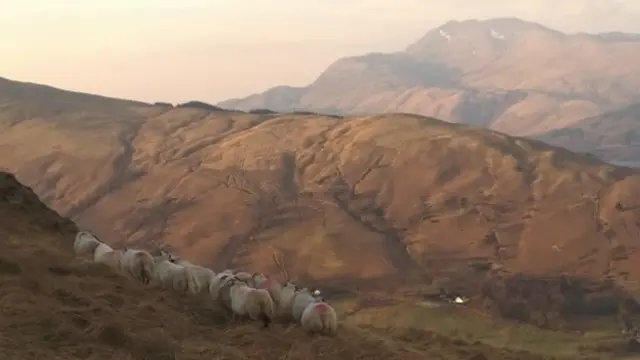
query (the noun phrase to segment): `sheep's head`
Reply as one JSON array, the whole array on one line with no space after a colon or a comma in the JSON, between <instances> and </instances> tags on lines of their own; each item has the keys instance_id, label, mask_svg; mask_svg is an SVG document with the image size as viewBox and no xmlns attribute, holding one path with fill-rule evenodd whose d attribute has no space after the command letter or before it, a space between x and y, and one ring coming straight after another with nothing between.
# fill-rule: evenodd
<instances>
[{"instance_id":1,"label":"sheep's head","mask_svg":"<svg viewBox=\"0 0 640 360\"><path fill-rule=\"evenodd\" d=\"M244 282L243 282L238 279L234 277L230 277L231 278L227 278L229 279L225 281L225 286L231 287L234 286L241 284L244 284Z\"/></svg>"},{"instance_id":2,"label":"sheep's head","mask_svg":"<svg viewBox=\"0 0 640 360\"><path fill-rule=\"evenodd\" d=\"M267 276L264 274L256 272L255 272L251 275L252 279L265 280L267 279Z\"/></svg>"},{"instance_id":3,"label":"sheep's head","mask_svg":"<svg viewBox=\"0 0 640 360\"><path fill-rule=\"evenodd\" d=\"M159 252L155 254L151 254L154 259L154 261L168 261L173 262L172 259L172 257L170 253L162 251Z\"/></svg>"},{"instance_id":4,"label":"sheep's head","mask_svg":"<svg viewBox=\"0 0 640 360\"><path fill-rule=\"evenodd\" d=\"M149 254L155 257L163 255L164 251L160 249L156 250L153 250L149 252Z\"/></svg>"},{"instance_id":5,"label":"sheep's head","mask_svg":"<svg viewBox=\"0 0 640 360\"><path fill-rule=\"evenodd\" d=\"M235 277L238 279L242 281L247 281L252 279L252 275L242 271L237 273L236 272Z\"/></svg>"},{"instance_id":6,"label":"sheep's head","mask_svg":"<svg viewBox=\"0 0 640 360\"><path fill-rule=\"evenodd\" d=\"M293 283L289 281L287 281L283 286L283 288L286 288L296 290L298 289L296 285Z\"/></svg>"}]
</instances>

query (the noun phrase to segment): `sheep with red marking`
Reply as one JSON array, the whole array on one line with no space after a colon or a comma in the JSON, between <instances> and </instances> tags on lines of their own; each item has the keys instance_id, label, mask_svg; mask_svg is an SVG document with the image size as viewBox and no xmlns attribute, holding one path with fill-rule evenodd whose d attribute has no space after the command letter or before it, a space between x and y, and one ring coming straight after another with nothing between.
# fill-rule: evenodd
<instances>
[{"instance_id":1,"label":"sheep with red marking","mask_svg":"<svg viewBox=\"0 0 640 360\"><path fill-rule=\"evenodd\" d=\"M336 333L337 329L337 315L334 309L327 303L318 299L306 288L296 292L293 299L292 312L293 318L302 325L303 329L310 333L320 333L328 335L332 335Z\"/></svg>"},{"instance_id":2,"label":"sheep with red marking","mask_svg":"<svg viewBox=\"0 0 640 360\"><path fill-rule=\"evenodd\" d=\"M282 317L290 313L290 309L283 308L281 304L281 294L283 287L280 282L273 278L261 273L252 273L252 282L254 286L259 289L263 289L267 290L271 297L276 307L276 312L278 317Z\"/></svg>"}]
</instances>

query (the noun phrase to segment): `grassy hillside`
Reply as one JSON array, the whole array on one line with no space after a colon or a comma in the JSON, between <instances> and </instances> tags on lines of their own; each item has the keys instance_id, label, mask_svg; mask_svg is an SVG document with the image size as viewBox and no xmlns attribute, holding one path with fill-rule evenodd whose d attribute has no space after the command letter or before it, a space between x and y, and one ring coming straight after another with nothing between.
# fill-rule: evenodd
<instances>
[{"instance_id":1,"label":"grassy hillside","mask_svg":"<svg viewBox=\"0 0 640 360\"><path fill-rule=\"evenodd\" d=\"M256 324L233 324L202 299L188 299L173 293L141 287L98 266L82 264L73 259L71 247L76 228L73 223L45 207L30 189L23 186L10 174L0 173L0 308L0 356L6 360L55 359L144 359L148 360L181 359L391 359L543 359L534 355L497 349L481 344L471 344L420 331L397 332L395 337L352 325L343 326L336 337L309 337L297 328L277 325L270 330L263 330Z\"/></svg>"}]
</instances>

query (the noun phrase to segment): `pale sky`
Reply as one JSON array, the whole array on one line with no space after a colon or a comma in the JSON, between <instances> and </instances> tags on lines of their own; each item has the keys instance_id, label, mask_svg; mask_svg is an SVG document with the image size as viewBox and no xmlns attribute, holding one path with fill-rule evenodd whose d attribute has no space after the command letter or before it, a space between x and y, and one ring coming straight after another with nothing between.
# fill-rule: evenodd
<instances>
[{"instance_id":1,"label":"pale sky","mask_svg":"<svg viewBox=\"0 0 640 360\"><path fill-rule=\"evenodd\" d=\"M341 57L380 51L400 50L418 39L428 31L450 20L515 16L569 32L623 31L640 33L640 0L278 0L0 0L0 77L46 84L67 89L152 102L157 101L182 102L196 99L212 103L261 91L276 85L305 85L311 82L331 63Z\"/></svg>"}]
</instances>

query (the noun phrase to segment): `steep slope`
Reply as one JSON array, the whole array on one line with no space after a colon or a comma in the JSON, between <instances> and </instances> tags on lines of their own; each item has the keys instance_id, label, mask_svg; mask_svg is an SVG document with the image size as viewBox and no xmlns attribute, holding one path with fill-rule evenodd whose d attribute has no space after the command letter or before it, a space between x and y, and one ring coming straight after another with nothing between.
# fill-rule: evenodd
<instances>
[{"instance_id":1,"label":"steep slope","mask_svg":"<svg viewBox=\"0 0 640 360\"><path fill-rule=\"evenodd\" d=\"M336 338L309 338L298 328L289 328L276 325L266 332L253 324L235 325L200 299L188 299L173 293L136 286L130 281L111 273L105 268L80 263L73 259L71 247L77 226L42 204L33 192L19 183L12 174L0 173L0 295L3 300L0 314L0 356L6 360L57 359L219 359L337 359L415 359L436 358L453 360L474 357L478 359L543 359L526 353L505 351L478 344L474 345L420 332L397 332L397 338L412 336L410 341L383 337L357 327L342 328Z\"/></svg>"},{"instance_id":2,"label":"steep slope","mask_svg":"<svg viewBox=\"0 0 640 360\"><path fill-rule=\"evenodd\" d=\"M294 278L360 284L392 291L403 286L401 282L388 282L389 278L400 278L409 284L423 284L426 279L463 278L475 284L487 275L473 268L474 263L485 263L497 273L568 274L598 281L605 277L639 281L637 239L639 173L537 142L417 116L401 115L341 118L316 115L265 115L117 103L108 110L84 111L85 103L54 101L40 103L38 97L7 101L0 96L0 167L15 172L54 208L93 230L113 244L174 247L183 257L218 268L237 266L274 273L283 270L272 261L277 258ZM64 109L51 116L51 108Z\"/></svg>"},{"instance_id":3,"label":"steep slope","mask_svg":"<svg viewBox=\"0 0 640 360\"><path fill-rule=\"evenodd\" d=\"M616 161L623 165L638 166L638 159L640 159L640 127L640 104L634 104L627 107L584 119L569 127L552 131L536 136L536 138L554 145L565 147L571 150L581 152L589 152L603 159L610 161Z\"/></svg>"},{"instance_id":4,"label":"steep slope","mask_svg":"<svg viewBox=\"0 0 640 360\"><path fill-rule=\"evenodd\" d=\"M568 35L536 24L516 19L452 21L432 30L404 51L390 54L372 54L341 59L332 64L316 81L305 88L288 89L286 97L276 96L283 91L279 88L245 98L221 102L220 106L239 109L266 108L277 110L306 109L354 114L390 112L414 113L456 122L488 127L514 135L532 135L567 126L581 119L633 101L640 96L640 42L637 37L627 34Z\"/></svg>"}]
</instances>

